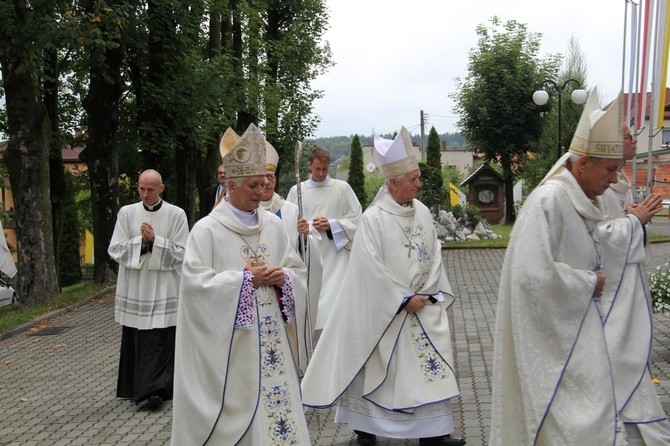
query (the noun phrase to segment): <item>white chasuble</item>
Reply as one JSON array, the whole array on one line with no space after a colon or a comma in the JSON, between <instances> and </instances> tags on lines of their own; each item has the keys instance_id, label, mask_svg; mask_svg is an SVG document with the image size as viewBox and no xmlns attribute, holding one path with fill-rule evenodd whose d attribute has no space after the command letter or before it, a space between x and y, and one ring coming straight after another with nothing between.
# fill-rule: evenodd
<instances>
[{"instance_id":1,"label":"white chasuble","mask_svg":"<svg viewBox=\"0 0 670 446\"><path fill-rule=\"evenodd\" d=\"M294 251L279 218L258 208L258 225L244 226L228 205L219 205L207 216L196 223L189 236L184 263L176 342L172 445L310 445L309 435L301 402L298 376L286 326L296 324L296 315L305 313L305 266ZM252 288L250 272L244 269L246 263L256 255L270 266L281 266L285 274L285 285L281 288L264 286Z\"/></svg>"},{"instance_id":2,"label":"white chasuble","mask_svg":"<svg viewBox=\"0 0 670 446\"><path fill-rule=\"evenodd\" d=\"M632 201L629 182L622 172L618 183L612 184L600 199L609 219L600 225L601 248L605 270L608 274L608 280L598 306L600 310L610 355L617 408L623 422L637 425L641 430L656 429L656 424L663 423L666 435L670 435L670 425L656 393L648 367L651 354L653 329L653 314L645 262L649 255L649 248L645 244L645 230L636 217L624 214L625 209Z\"/></svg>"},{"instance_id":3,"label":"white chasuble","mask_svg":"<svg viewBox=\"0 0 670 446\"><path fill-rule=\"evenodd\" d=\"M450 415L449 406L443 403L459 394L453 367L453 354L446 310L453 302L452 291L442 264L441 249L429 210L416 199L409 207L400 206L385 192L364 213L358 229L349 265L331 315L324 329L302 383L304 405L327 408L342 396L340 405L347 408L346 421L352 417L381 417L394 425L382 431L389 437L407 437L408 431L420 437L421 427L417 428L422 419ZM424 294L437 299L413 315L402 310L403 303L415 294ZM445 423L435 423L433 428L444 429ZM371 415L372 406L382 408ZM398 423L414 427L409 429L401 428ZM441 431L433 435L442 435L449 432Z\"/></svg>"},{"instance_id":4,"label":"white chasuble","mask_svg":"<svg viewBox=\"0 0 670 446\"><path fill-rule=\"evenodd\" d=\"M560 169L530 194L519 214L507 249L500 282L494 339L492 408L490 445L528 444L543 445L592 444L622 444L623 425L618 417L608 347L598 302L592 297L597 281L594 269L604 267L605 274L616 274L613 267L609 272L610 258L605 256L602 248L609 238L623 236L610 226L612 233L601 232L604 214L582 191L572 175L564 167Z\"/></svg>"},{"instance_id":5,"label":"white chasuble","mask_svg":"<svg viewBox=\"0 0 670 446\"><path fill-rule=\"evenodd\" d=\"M115 319L119 324L140 329L163 328L176 325L181 269L188 232L188 224L184 210L162 200L161 206L157 211L151 212L146 210L141 202L122 207L119 211L117 220L108 250L109 256L119 264L116 293ZM155 235L152 251L142 254L142 237L140 231L142 222L149 222L153 227Z\"/></svg>"},{"instance_id":6,"label":"white chasuble","mask_svg":"<svg viewBox=\"0 0 670 446\"><path fill-rule=\"evenodd\" d=\"M308 221L317 216L323 216L334 221L335 227L341 231L333 235L332 240L325 232L321 232L321 256L323 271L315 329L322 329L330 314L348 264L351 246L361 215L361 206L351 187L345 182L328 177L323 183L316 183L310 180L301 183L301 191L304 216ZM287 196L287 201L297 204L297 189L295 184L290 190Z\"/></svg>"}]
</instances>

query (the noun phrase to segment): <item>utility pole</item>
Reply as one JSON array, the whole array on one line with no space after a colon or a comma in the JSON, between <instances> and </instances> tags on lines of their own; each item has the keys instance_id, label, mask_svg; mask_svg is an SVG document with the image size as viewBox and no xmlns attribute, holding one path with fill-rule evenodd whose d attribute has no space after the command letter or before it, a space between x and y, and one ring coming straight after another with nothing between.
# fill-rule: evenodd
<instances>
[{"instance_id":1,"label":"utility pole","mask_svg":"<svg viewBox=\"0 0 670 446\"><path fill-rule=\"evenodd\" d=\"M421 143L420 147L421 157L421 162L425 162L426 158L425 153L425 132L424 127L425 123L424 116L424 112L422 109L420 112L420 121Z\"/></svg>"}]
</instances>

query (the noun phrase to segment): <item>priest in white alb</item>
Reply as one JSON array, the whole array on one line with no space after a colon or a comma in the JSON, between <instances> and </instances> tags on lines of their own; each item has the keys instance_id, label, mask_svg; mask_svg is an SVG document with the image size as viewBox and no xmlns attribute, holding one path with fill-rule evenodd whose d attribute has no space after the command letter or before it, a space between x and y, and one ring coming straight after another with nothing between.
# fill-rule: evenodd
<instances>
[{"instance_id":1,"label":"priest in white alb","mask_svg":"<svg viewBox=\"0 0 670 446\"><path fill-rule=\"evenodd\" d=\"M361 205L349 183L329 177L330 153L326 148L316 147L310 153L308 163L310 178L300 184L304 216L321 235L321 255L323 270L315 330L322 329L332 309L348 263L354 237L362 211ZM287 196L287 201L298 204L297 185L293 185Z\"/></svg>"},{"instance_id":2,"label":"priest in white alb","mask_svg":"<svg viewBox=\"0 0 670 446\"><path fill-rule=\"evenodd\" d=\"M122 207L119 212L108 250L109 256L119 264L115 305L115 321L122 325L122 335L117 388L117 396L129 399L137 404L146 400L148 409L158 409L165 400L172 399L175 337L181 269L188 232L188 224L185 212L180 208L164 201L160 195L164 189L161 176L157 171L149 169L141 173L138 183L138 191L142 201Z\"/></svg>"},{"instance_id":3,"label":"priest in white alb","mask_svg":"<svg viewBox=\"0 0 670 446\"><path fill-rule=\"evenodd\" d=\"M394 141L376 137L375 146L386 180L373 202L364 213L357 231L348 268L339 287L339 292L302 383L304 405L321 409L337 403L335 422L348 424L356 433L358 445L374 445L378 436L393 438L420 438L420 445L464 445L465 440L450 435L454 430L450 400L459 396L454 367L452 345L447 310L454 301L451 288L443 265L441 248L430 211L416 198L421 186L419 166L411 151L412 145L409 133L403 127Z\"/></svg>"},{"instance_id":4,"label":"priest in white alb","mask_svg":"<svg viewBox=\"0 0 670 446\"><path fill-rule=\"evenodd\" d=\"M171 445L186 446L203 444L253 446L261 445L294 446L310 445L310 440L301 400L298 373L287 327L296 323L296 315L305 314L305 265L297 254L279 218L259 207L266 181L265 141L258 128L253 123L231 147L223 138L220 147L227 175L227 198L194 225L188 239L182 272L175 366L175 385Z\"/></svg>"},{"instance_id":5,"label":"priest in white alb","mask_svg":"<svg viewBox=\"0 0 670 446\"><path fill-rule=\"evenodd\" d=\"M598 93L595 87L591 92L568 151L552 168L545 178L526 200L516 221L506 253L500 282L494 339L490 446L515 444L554 445L587 445L670 444L661 429L654 441L639 443L631 442L625 414L626 401L639 383L645 390L634 397L649 397L643 367L625 371L627 361L621 359L622 355L634 354L633 363L637 362L639 354L630 350L631 344L615 343L615 339L636 341L625 333L613 334L609 329L623 326L607 318L627 316L610 312L612 293L622 284L621 277L625 263L637 252L644 259L642 238L643 226L659 209L660 197L653 195L629 211L629 217L608 219L601 196L618 178L622 161L621 96L604 109L600 109ZM653 424L666 419L657 398L648 398L646 409L637 421Z\"/></svg>"}]
</instances>

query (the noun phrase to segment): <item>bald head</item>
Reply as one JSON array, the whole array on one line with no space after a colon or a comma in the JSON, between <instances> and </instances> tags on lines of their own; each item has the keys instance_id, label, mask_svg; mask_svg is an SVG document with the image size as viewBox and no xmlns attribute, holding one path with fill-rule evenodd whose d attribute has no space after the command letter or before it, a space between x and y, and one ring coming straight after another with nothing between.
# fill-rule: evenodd
<instances>
[{"instance_id":1,"label":"bald head","mask_svg":"<svg viewBox=\"0 0 670 446\"><path fill-rule=\"evenodd\" d=\"M138 192L143 203L148 206L153 206L158 203L160 199L160 194L164 191L164 186L161 175L155 170L149 169L142 172L140 175L138 183Z\"/></svg>"},{"instance_id":2,"label":"bald head","mask_svg":"<svg viewBox=\"0 0 670 446\"><path fill-rule=\"evenodd\" d=\"M162 184L162 177L159 172L153 169L147 169L141 173L139 178L140 182L143 178L146 181L155 181L159 183L157 184Z\"/></svg>"}]
</instances>

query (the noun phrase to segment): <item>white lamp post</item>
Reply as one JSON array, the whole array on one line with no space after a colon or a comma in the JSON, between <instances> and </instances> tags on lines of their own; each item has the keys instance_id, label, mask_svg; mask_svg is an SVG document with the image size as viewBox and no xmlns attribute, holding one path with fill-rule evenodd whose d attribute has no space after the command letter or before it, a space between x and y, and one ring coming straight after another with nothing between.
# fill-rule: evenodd
<instances>
[{"instance_id":1,"label":"white lamp post","mask_svg":"<svg viewBox=\"0 0 670 446\"><path fill-rule=\"evenodd\" d=\"M543 87L547 84L550 84L554 89L558 96L557 149L557 157L560 158L562 154L561 139L561 118L562 114L561 107L561 103L562 93L570 82L575 83L577 88L571 94L571 100L576 104L583 104L587 101L588 94L583 88L582 90L580 83L574 79L567 79L562 85L558 85L554 80L546 80L542 82L542 89L539 89L534 92L532 98L534 103L541 106L546 104L549 99L549 92Z\"/></svg>"}]
</instances>

